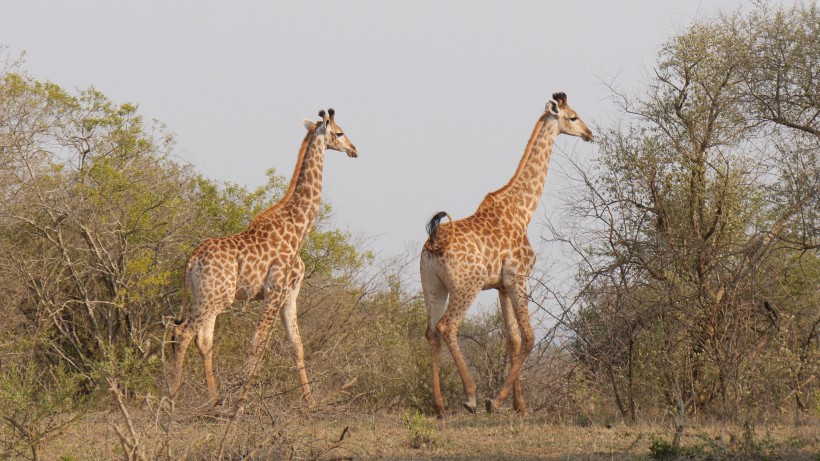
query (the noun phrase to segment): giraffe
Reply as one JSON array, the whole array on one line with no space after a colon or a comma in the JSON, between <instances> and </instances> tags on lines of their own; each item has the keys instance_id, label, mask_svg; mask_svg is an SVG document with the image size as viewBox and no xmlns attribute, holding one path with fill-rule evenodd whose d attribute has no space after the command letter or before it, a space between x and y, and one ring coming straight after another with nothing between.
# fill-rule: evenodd
<instances>
[{"instance_id":1,"label":"giraffe","mask_svg":"<svg viewBox=\"0 0 820 461\"><path fill-rule=\"evenodd\" d=\"M591 131L568 104L566 93L554 93L537 122L515 173L505 186L486 195L474 215L455 221L445 212L437 213L427 224L428 238L420 255L420 275L428 317L427 338L431 351L433 404L439 418L444 417L444 405L440 389L439 360L442 338L448 347L460 375L466 397L463 406L473 414L476 410L476 387L457 343L457 329L468 309L481 290L497 289L503 316L507 341L506 346L511 362L509 371L495 398L486 400L487 412L496 412L512 390L514 410L523 413L527 412L520 388L519 373L534 344L534 334L529 318L526 280L535 264L535 255L527 236L527 228L539 202L544 185L555 138L561 133L578 136L587 141L594 140ZM440 223L446 215L450 223Z\"/></svg>"},{"instance_id":2,"label":"giraffe","mask_svg":"<svg viewBox=\"0 0 820 461\"><path fill-rule=\"evenodd\" d=\"M174 372L170 386L170 396L175 398L182 383L182 369L186 350L194 336L203 362L206 383L213 400L218 398L212 363L213 335L216 317L235 300L264 300L264 307L249 348L249 358L244 371L246 382L251 378L261 357L264 345L279 312L294 353L304 401L312 407L314 401L305 368L303 347L297 321L296 302L306 268L298 253L320 208L324 154L326 149L344 152L350 157L357 157L357 150L336 122L334 109L319 111L320 121L302 120L307 132L300 149L292 179L281 200L254 218L246 230L235 235L208 239L193 252L186 265L184 287L191 291L191 313L185 318L185 299L173 335L174 353L173 364Z\"/></svg>"}]
</instances>

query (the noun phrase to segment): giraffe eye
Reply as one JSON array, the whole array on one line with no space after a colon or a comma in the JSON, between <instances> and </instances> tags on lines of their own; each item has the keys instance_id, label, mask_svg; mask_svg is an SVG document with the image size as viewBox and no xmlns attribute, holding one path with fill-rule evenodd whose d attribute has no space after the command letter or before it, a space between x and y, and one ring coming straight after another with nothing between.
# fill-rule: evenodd
<instances>
[{"instance_id":1,"label":"giraffe eye","mask_svg":"<svg viewBox=\"0 0 820 461\"><path fill-rule=\"evenodd\" d=\"M578 117L576 116L570 117L570 120L573 121L577 121L578 119Z\"/></svg>"},{"instance_id":2,"label":"giraffe eye","mask_svg":"<svg viewBox=\"0 0 820 461\"><path fill-rule=\"evenodd\" d=\"M344 136L344 133L342 132L337 132L339 133L334 133L334 135L338 138L340 138Z\"/></svg>"}]
</instances>

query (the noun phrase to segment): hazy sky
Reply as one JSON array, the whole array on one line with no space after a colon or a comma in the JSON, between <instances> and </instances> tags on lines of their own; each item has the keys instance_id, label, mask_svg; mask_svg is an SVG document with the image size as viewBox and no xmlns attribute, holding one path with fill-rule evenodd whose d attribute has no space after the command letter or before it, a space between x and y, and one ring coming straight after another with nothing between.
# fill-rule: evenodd
<instances>
[{"instance_id":1,"label":"hazy sky","mask_svg":"<svg viewBox=\"0 0 820 461\"><path fill-rule=\"evenodd\" d=\"M372 248L384 257L394 255L425 240L424 224L434 212L445 210L458 219L472 213L486 193L503 186L514 172L534 124L551 93L565 90L571 104L589 124L611 125L616 114L603 82L613 78L620 87L637 88L654 62L659 45L694 19L743 4L739 1L691 0L655 1L352 1L263 2L235 1L6 1L0 7L0 40L14 54L26 51L24 68L37 79L52 81L68 88L94 86L116 102L136 102L144 116L165 122L178 138L177 156L211 178L256 187L265 181L264 171L271 167L290 177L304 132L300 117L315 117L320 108L335 107L338 121L360 152L356 160L334 151L326 153L324 197L335 209L335 225L369 237ZM536 241L552 195L571 186L560 173L568 152L591 156L596 146L564 135L557 144L545 190L544 202L534 218L530 233Z\"/></svg>"}]
</instances>

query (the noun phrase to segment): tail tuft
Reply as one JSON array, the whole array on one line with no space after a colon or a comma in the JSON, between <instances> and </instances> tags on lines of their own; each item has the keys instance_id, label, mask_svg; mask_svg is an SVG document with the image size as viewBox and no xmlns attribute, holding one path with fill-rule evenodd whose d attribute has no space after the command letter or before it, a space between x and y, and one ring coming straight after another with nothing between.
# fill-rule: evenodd
<instances>
[{"instance_id":1,"label":"tail tuft","mask_svg":"<svg viewBox=\"0 0 820 461\"><path fill-rule=\"evenodd\" d=\"M431 241L434 241L441 219L448 215L445 211L440 211L432 217L430 221L427 223L426 228L428 234Z\"/></svg>"},{"instance_id":2,"label":"tail tuft","mask_svg":"<svg viewBox=\"0 0 820 461\"><path fill-rule=\"evenodd\" d=\"M428 240L425 244L425 248L430 251L436 253L442 250L442 245L436 245L436 237L439 227L441 221L444 217L448 217L450 220L448 213L442 211L435 214L426 225L426 229L429 236Z\"/></svg>"}]
</instances>

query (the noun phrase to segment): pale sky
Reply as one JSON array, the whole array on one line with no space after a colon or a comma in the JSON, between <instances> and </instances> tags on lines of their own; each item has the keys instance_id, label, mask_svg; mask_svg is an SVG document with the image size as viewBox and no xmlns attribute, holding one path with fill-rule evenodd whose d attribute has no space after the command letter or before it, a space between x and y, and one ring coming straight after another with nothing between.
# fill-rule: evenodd
<instances>
[{"instance_id":1,"label":"pale sky","mask_svg":"<svg viewBox=\"0 0 820 461\"><path fill-rule=\"evenodd\" d=\"M485 194L504 185L513 174L535 122L552 92L565 91L572 106L588 124L612 125L617 115L603 81L613 80L623 88L638 88L653 66L660 44L698 18L749 3L735 0L549 1L331 1L283 2L217 1L5 0L0 7L0 44L8 45L11 55L26 51L24 68L33 76L69 88L95 87L115 102L136 102L143 116L165 122L178 139L177 157L213 179L257 187L265 181L264 170L274 166L280 174L290 177L304 132L300 117L315 117L319 109L336 108L336 119L360 151L357 160L333 151L326 153L324 199L333 206L335 225L367 237L373 250L386 258L423 243L425 222L442 209L459 219L472 214ZM556 146L541 208L535 213L530 233L535 244L555 194L572 186L560 173L567 165L567 151L586 158L595 154L595 146L563 135Z\"/></svg>"}]
</instances>

